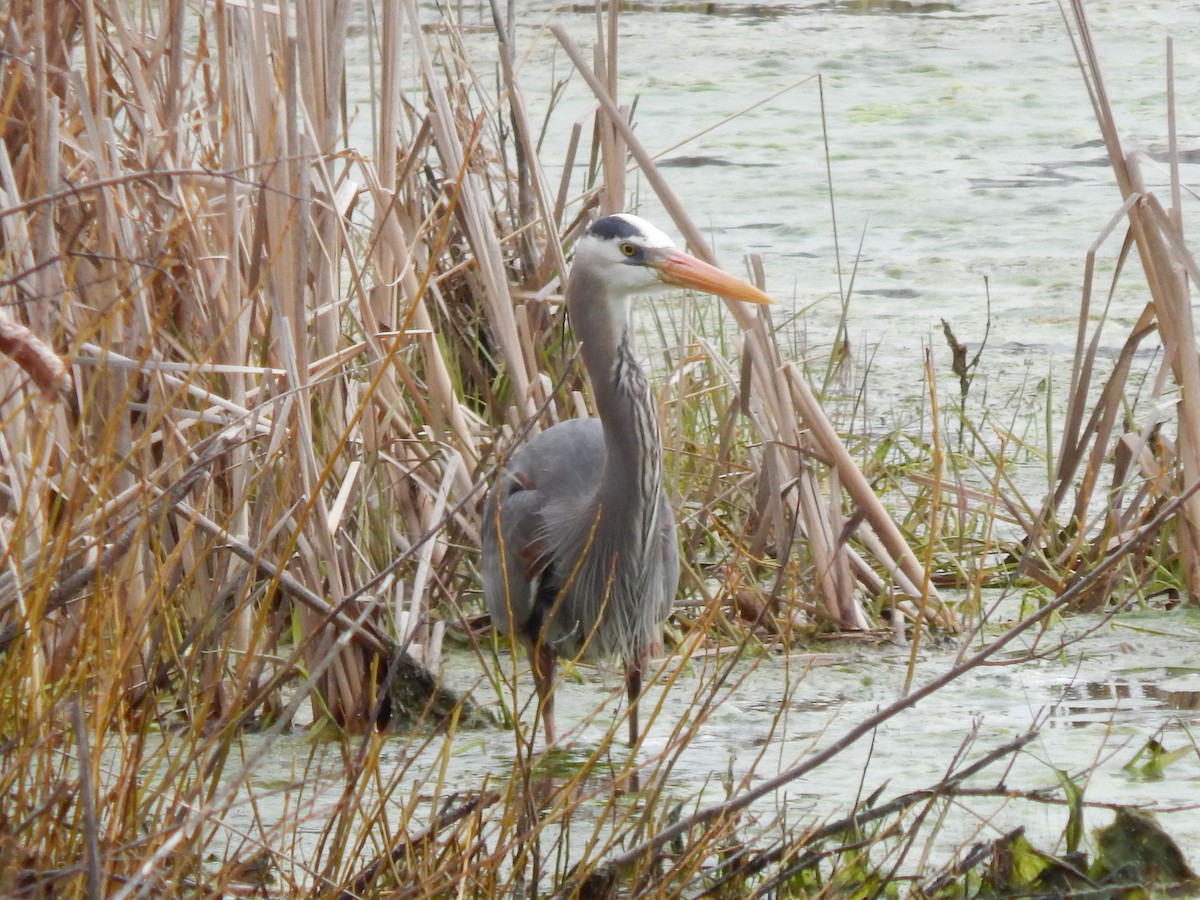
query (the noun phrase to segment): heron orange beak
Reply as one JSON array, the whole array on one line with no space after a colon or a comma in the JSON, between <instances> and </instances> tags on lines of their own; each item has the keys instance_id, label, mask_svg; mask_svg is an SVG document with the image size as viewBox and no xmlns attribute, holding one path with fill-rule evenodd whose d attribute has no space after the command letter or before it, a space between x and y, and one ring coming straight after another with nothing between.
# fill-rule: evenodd
<instances>
[{"instance_id":1,"label":"heron orange beak","mask_svg":"<svg viewBox=\"0 0 1200 900\"><path fill-rule=\"evenodd\" d=\"M685 287L731 299L758 304L768 304L772 302L769 296L754 286L688 254L674 249L665 249L657 252L658 258L649 263L659 274L661 280L669 284Z\"/></svg>"}]
</instances>

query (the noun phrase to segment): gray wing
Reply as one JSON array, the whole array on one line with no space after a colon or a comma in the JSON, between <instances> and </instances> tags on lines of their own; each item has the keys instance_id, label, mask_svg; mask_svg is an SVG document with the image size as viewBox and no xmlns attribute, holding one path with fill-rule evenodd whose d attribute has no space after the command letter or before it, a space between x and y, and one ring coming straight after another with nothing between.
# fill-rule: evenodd
<instances>
[{"instance_id":1,"label":"gray wing","mask_svg":"<svg viewBox=\"0 0 1200 900\"><path fill-rule=\"evenodd\" d=\"M482 525L482 577L485 599L494 625L501 634L524 632L533 611L538 578L548 562L547 511L551 521L567 521L576 506L580 517L590 515L606 457L602 427L597 419L571 419L546 430L518 449L503 469L486 500Z\"/></svg>"}]
</instances>

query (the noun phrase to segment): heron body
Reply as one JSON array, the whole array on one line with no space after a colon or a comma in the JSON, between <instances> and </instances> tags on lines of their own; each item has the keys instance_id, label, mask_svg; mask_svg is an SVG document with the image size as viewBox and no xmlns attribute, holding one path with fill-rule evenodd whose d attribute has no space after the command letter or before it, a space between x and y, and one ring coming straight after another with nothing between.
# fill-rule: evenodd
<instances>
[{"instance_id":1,"label":"heron body","mask_svg":"<svg viewBox=\"0 0 1200 900\"><path fill-rule=\"evenodd\" d=\"M542 432L513 452L485 501L482 532L482 585L492 621L501 634L512 634L529 648L547 744L554 743L553 689L557 658L624 659L630 706L630 744L637 741L637 704L644 661L671 609L680 576L674 514L662 486L662 446L654 396L635 355L629 316L632 298L663 281L753 302L768 302L765 293L676 249L667 236L639 217L623 214L598 219L579 242L565 294L568 312L591 383L598 418L567 420Z\"/></svg>"}]
</instances>

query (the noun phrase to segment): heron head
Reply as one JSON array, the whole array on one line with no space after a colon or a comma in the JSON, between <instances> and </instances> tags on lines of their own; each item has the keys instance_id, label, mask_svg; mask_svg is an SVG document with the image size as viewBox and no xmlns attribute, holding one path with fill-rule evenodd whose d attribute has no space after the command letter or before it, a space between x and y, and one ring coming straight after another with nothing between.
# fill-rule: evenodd
<instances>
[{"instance_id":1,"label":"heron head","mask_svg":"<svg viewBox=\"0 0 1200 900\"><path fill-rule=\"evenodd\" d=\"M574 265L584 267L593 277L597 277L614 293L624 295L647 290L659 283L684 287L732 299L756 303L770 303L770 298L759 289L678 249L671 238L651 223L635 215L622 213L606 216L593 223L577 247Z\"/></svg>"}]
</instances>

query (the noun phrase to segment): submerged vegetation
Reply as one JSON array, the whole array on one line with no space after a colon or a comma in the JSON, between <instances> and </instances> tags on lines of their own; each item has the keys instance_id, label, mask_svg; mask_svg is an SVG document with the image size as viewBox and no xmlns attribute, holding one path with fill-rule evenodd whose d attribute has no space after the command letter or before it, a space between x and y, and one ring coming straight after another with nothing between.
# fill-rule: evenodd
<instances>
[{"instance_id":1,"label":"submerged vegetation","mask_svg":"<svg viewBox=\"0 0 1200 900\"><path fill-rule=\"evenodd\" d=\"M364 22L351 4L60 4L12 0L2 25L3 147L0 156L0 553L0 891L6 896L709 896L914 893L947 897L1110 890L1146 882L1195 883L1187 861L1150 815L1127 808L1090 840L1083 829L1086 771L1063 773L1054 789L1015 787L1005 774L1039 727L994 743L969 730L941 780L859 800L838 820L808 821L775 796L894 716L1001 654L1020 635L1028 658L1063 651L1042 629L1067 613L1193 602L1200 593L1200 363L1189 299L1199 269L1183 238L1176 146L1172 197L1146 192L1135 158L1124 154L1080 8L1072 32L1124 203L1090 254L1066 415L1055 446L1034 448L1007 423L966 414L974 364L950 332L959 382L949 391L929 373L927 417L920 434L863 435L832 395L844 362L803 361L787 351L786 324L732 308L737 333L706 309L659 317L654 364L681 534L682 592L656 682L694 692L668 723L662 700L645 711L668 726L665 747L624 749L622 723L598 699L594 720L606 737L570 750L537 748L522 663L495 653L476 587L480 500L497 460L522 434L588 408L558 299L572 244L593 212L624 207L626 164L635 163L697 255L708 249L617 105L616 9L597 19L606 48L591 66L561 29L554 36L597 98L594 122L574 127L557 184L540 160L542 110L529 110L514 79L514 28L497 13L495 84L473 61L453 17L401 0L370 4ZM788 695L817 658L812 646L853 636L909 648L901 698L791 765L768 772L766 745L747 747L749 774L719 773L685 798L664 785L706 720L759 665L783 664ZM948 809L995 800L1067 809L1060 850L1040 850L1016 827L934 854ZM1095 362L1105 312L1091 273L1114 243L1119 278L1145 277L1150 300L1107 376ZM497 729L516 747L508 772L465 785L448 778L457 748ZM372 82L366 108L346 100L344 38L351 27L370 35ZM1046 497L1031 497L1013 481L1017 452L1045 453L1053 481ZM942 642L961 642L959 663L931 682L913 678L919 652ZM473 655L476 688L460 696L439 683L450 644ZM308 726L290 777L263 783L258 773L301 721ZM988 599L1013 587L1028 600L1002 633ZM1147 744L1132 763L1161 775L1173 752ZM353 117L370 120L369 143L349 137ZM1149 369L1137 349L1160 342ZM1136 250L1142 274L1121 272Z\"/></svg>"}]
</instances>

